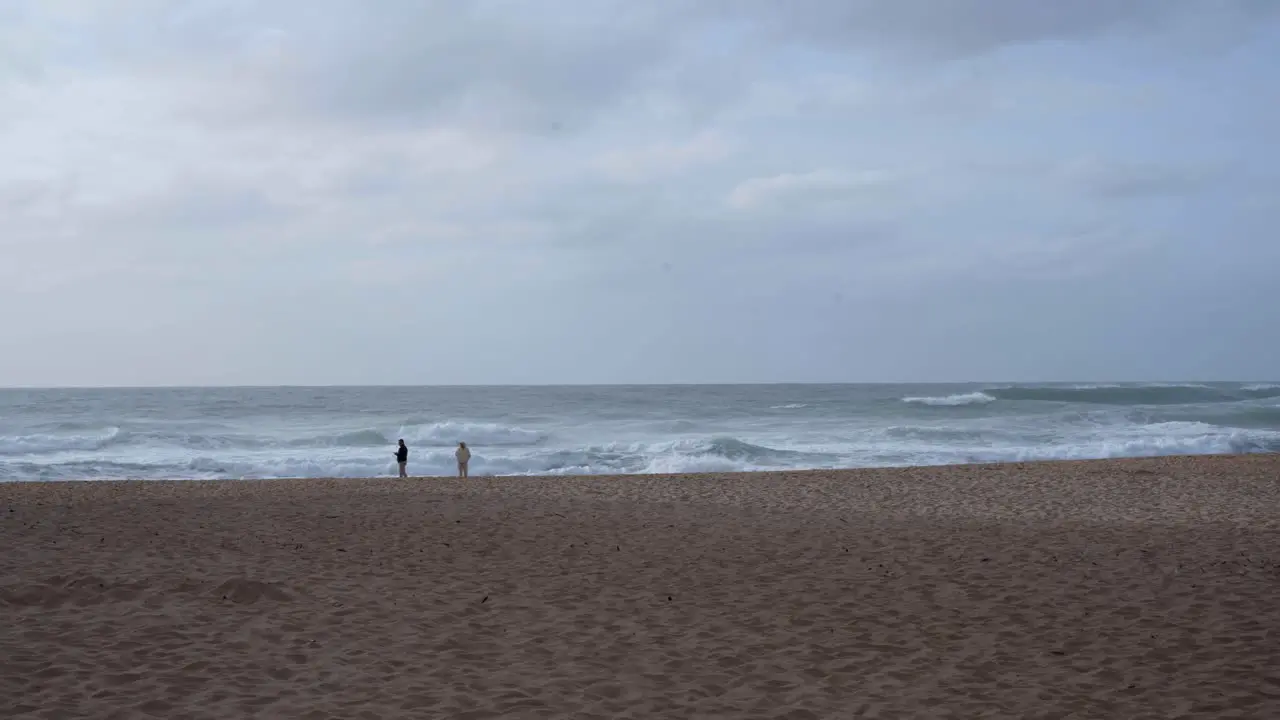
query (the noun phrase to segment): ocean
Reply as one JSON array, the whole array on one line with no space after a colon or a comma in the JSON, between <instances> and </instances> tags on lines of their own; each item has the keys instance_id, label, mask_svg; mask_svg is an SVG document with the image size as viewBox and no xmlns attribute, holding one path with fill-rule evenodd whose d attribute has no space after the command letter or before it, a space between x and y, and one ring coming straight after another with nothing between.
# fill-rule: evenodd
<instances>
[{"instance_id":1,"label":"ocean","mask_svg":"<svg viewBox=\"0 0 1280 720\"><path fill-rule=\"evenodd\" d=\"M473 448L472 475L510 475L704 472L949 464L956 463L1280 451L1280 383L1030 384L812 385L540 387L331 387L0 390L0 480L329 477L395 475L394 446L399 437L410 446L411 475L452 474L454 444L464 440Z\"/></svg>"}]
</instances>

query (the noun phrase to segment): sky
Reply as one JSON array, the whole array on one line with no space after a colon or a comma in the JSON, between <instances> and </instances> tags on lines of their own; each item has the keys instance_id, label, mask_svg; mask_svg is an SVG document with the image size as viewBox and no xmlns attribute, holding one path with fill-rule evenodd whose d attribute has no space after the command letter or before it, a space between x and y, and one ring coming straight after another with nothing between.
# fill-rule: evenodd
<instances>
[{"instance_id":1,"label":"sky","mask_svg":"<svg viewBox=\"0 0 1280 720\"><path fill-rule=\"evenodd\" d=\"M894 0L378 0L114 0L0 0L0 386L54 386L1025 381L1280 379L1280 74L1280 3L1273 0Z\"/></svg>"}]
</instances>

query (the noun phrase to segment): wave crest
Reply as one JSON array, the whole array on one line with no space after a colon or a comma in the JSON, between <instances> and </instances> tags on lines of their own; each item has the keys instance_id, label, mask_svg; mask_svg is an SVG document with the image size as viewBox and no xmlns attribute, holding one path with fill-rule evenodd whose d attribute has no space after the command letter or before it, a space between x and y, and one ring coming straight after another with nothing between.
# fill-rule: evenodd
<instances>
[{"instance_id":1,"label":"wave crest","mask_svg":"<svg viewBox=\"0 0 1280 720\"><path fill-rule=\"evenodd\" d=\"M537 445L548 439L548 434L539 431L493 423L482 423L446 421L423 425L402 427L398 436L404 438L407 443L428 446L451 446L460 441L476 445L501 446L528 446Z\"/></svg>"},{"instance_id":2,"label":"wave crest","mask_svg":"<svg viewBox=\"0 0 1280 720\"><path fill-rule=\"evenodd\" d=\"M985 392L972 392L938 397L907 397L902 399L903 403L940 407L955 407L990 404L998 399Z\"/></svg>"},{"instance_id":3,"label":"wave crest","mask_svg":"<svg viewBox=\"0 0 1280 720\"><path fill-rule=\"evenodd\" d=\"M395 440L389 438L383 433L375 429L364 429L332 435L325 435L294 441L294 445L318 447L334 446L343 447L373 447L394 444Z\"/></svg>"},{"instance_id":4,"label":"wave crest","mask_svg":"<svg viewBox=\"0 0 1280 720\"><path fill-rule=\"evenodd\" d=\"M0 437L0 455L31 455L49 453L77 451L97 451L128 440L130 434L118 427L110 427L97 434L35 434Z\"/></svg>"},{"instance_id":5,"label":"wave crest","mask_svg":"<svg viewBox=\"0 0 1280 720\"><path fill-rule=\"evenodd\" d=\"M1148 384L1144 385L1085 385L1061 387L1049 386L1014 386L988 389L983 392L1002 400L1098 404L1107 405L1166 405L1193 404L1235 401L1258 395L1243 395L1242 391L1196 384ZM1262 391L1280 395L1280 388L1270 391Z\"/></svg>"}]
</instances>

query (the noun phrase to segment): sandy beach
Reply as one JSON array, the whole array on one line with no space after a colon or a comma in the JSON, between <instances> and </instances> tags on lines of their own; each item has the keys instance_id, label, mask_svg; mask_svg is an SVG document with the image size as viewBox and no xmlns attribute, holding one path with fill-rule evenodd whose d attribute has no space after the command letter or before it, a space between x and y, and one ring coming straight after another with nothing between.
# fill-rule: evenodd
<instances>
[{"instance_id":1,"label":"sandy beach","mask_svg":"<svg viewBox=\"0 0 1280 720\"><path fill-rule=\"evenodd\" d=\"M564 478L42 483L0 484L0 716L29 718L734 718L1280 718L1280 455L1259 455L731 475Z\"/></svg>"}]
</instances>

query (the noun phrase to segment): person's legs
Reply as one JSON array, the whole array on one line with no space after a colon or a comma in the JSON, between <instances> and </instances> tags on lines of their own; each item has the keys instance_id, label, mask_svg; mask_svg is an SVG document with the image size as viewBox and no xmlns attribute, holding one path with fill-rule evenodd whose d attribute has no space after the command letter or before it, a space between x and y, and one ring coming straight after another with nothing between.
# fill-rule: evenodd
<instances>
[{"instance_id":1,"label":"person's legs","mask_svg":"<svg viewBox=\"0 0 1280 720\"><path fill-rule=\"evenodd\" d=\"M462 474L464 478L469 477L469 462L464 462L462 466Z\"/></svg>"},{"instance_id":2,"label":"person's legs","mask_svg":"<svg viewBox=\"0 0 1280 720\"><path fill-rule=\"evenodd\" d=\"M406 468L407 464L406 462L399 462L399 477L406 478L407 476Z\"/></svg>"}]
</instances>

